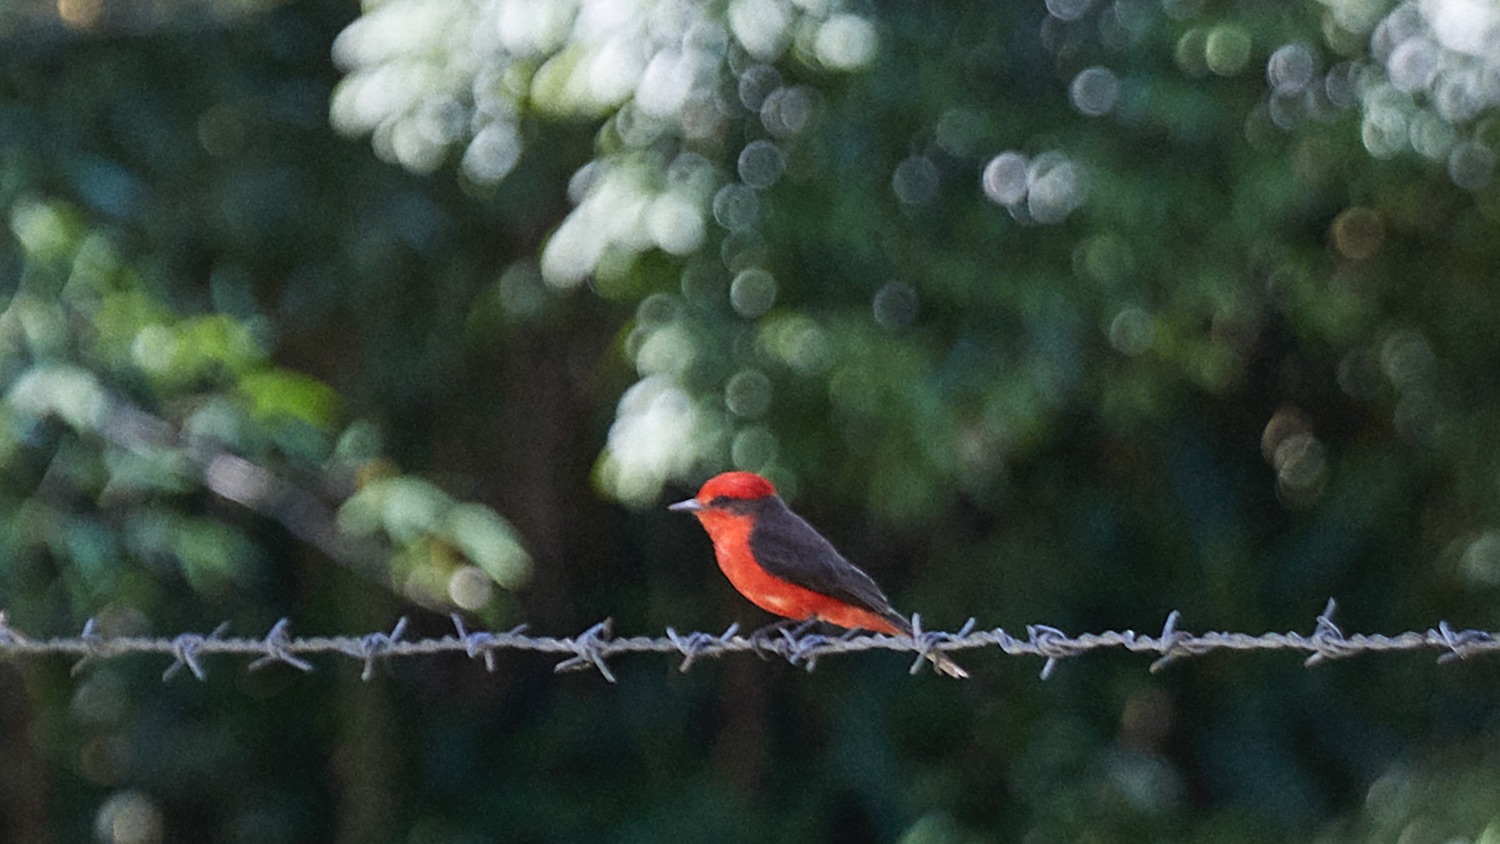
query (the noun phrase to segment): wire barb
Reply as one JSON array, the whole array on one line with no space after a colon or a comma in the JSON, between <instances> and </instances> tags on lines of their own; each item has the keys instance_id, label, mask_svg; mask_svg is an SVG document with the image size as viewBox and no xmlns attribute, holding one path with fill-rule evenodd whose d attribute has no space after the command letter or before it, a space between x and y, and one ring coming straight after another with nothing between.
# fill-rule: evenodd
<instances>
[{"instance_id":1,"label":"wire barb","mask_svg":"<svg viewBox=\"0 0 1500 844\"><path fill-rule=\"evenodd\" d=\"M8 611L0 610L0 648L7 646L17 646L26 643L27 639L19 632L10 627Z\"/></svg>"},{"instance_id":2,"label":"wire barb","mask_svg":"<svg viewBox=\"0 0 1500 844\"><path fill-rule=\"evenodd\" d=\"M183 667L187 667L198 681L207 681L206 673L199 662L198 657L207 642L222 638L229 628L228 621L222 623L206 636L190 633L180 634L172 639L172 653L175 657L174 661L163 673L162 678L163 682L169 681L180 672Z\"/></svg>"},{"instance_id":3,"label":"wire barb","mask_svg":"<svg viewBox=\"0 0 1500 844\"><path fill-rule=\"evenodd\" d=\"M1444 646L1448 648L1448 652L1441 654L1438 658L1439 664L1445 664L1465 658L1476 650L1475 646L1483 644L1493 645L1497 642L1494 635L1481 631L1473 630L1453 631L1446 620L1438 623L1438 634Z\"/></svg>"},{"instance_id":4,"label":"wire barb","mask_svg":"<svg viewBox=\"0 0 1500 844\"><path fill-rule=\"evenodd\" d=\"M96 629L96 620L90 616L86 621L78 639L80 647L84 654L73 666L70 670L70 676L78 676L93 659L106 658L111 654Z\"/></svg>"},{"instance_id":5,"label":"wire barb","mask_svg":"<svg viewBox=\"0 0 1500 844\"><path fill-rule=\"evenodd\" d=\"M738 623L733 623L718 637L699 631L695 631L685 635L678 634L672 626L665 629L667 637L684 657L678 670L684 674L690 669L694 661L702 654L714 651L721 651L736 635L739 629Z\"/></svg>"},{"instance_id":6,"label":"wire barb","mask_svg":"<svg viewBox=\"0 0 1500 844\"><path fill-rule=\"evenodd\" d=\"M450 618L455 628L458 641L463 645L466 655L471 659L483 657L487 672L494 673L496 666L494 651L494 635L485 631L468 632L461 616L457 612L450 614Z\"/></svg>"},{"instance_id":7,"label":"wire barb","mask_svg":"<svg viewBox=\"0 0 1500 844\"><path fill-rule=\"evenodd\" d=\"M1314 632L1310 640L1316 651L1307 657L1303 664L1307 667L1313 667L1329 661L1345 657L1357 652L1333 619L1337 606L1336 600L1330 597L1322 613L1317 616Z\"/></svg>"},{"instance_id":8,"label":"wire barb","mask_svg":"<svg viewBox=\"0 0 1500 844\"><path fill-rule=\"evenodd\" d=\"M367 634L359 638L357 648L350 649L350 655L363 659L364 666L360 676L362 681L368 682L372 679L376 660L388 654L404 633L408 625L407 617L401 616L389 634L381 632Z\"/></svg>"},{"instance_id":9,"label":"wire barb","mask_svg":"<svg viewBox=\"0 0 1500 844\"><path fill-rule=\"evenodd\" d=\"M911 620L912 630L910 636L915 646L917 655L907 673L914 676L921 673L924 663L930 661L934 672L938 671L938 660L933 654L942 650L940 645L953 641L956 635L940 631L932 632L922 630L920 613L914 613ZM956 636L965 636L976 623L971 617Z\"/></svg>"},{"instance_id":10,"label":"wire barb","mask_svg":"<svg viewBox=\"0 0 1500 844\"><path fill-rule=\"evenodd\" d=\"M1040 674L1040 679L1045 680L1049 679L1062 659L1074 656L1081 652L1078 641L1070 639L1062 630L1046 625L1027 625L1028 643L1037 654L1047 657Z\"/></svg>"},{"instance_id":11,"label":"wire barb","mask_svg":"<svg viewBox=\"0 0 1500 844\"><path fill-rule=\"evenodd\" d=\"M921 618L920 613L913 613L911 620L911 630L910 637L916 645L916 656L908 672L911 676L919 675L924 662L929 658L933 643L929 635L924 633L921 624Z\"/></svg>"},{"instance_id":12,"label":"wire barb","mask_svg":"<svg viewBox=\"0 0 1500 844\"><path fill-rule=\"evenodd\" d=\"M311 664L295 655L293 648L293 643L288 634L291 622L289 618L281 618L275 623L262 642L264 655L250 664L249 670L254 671L277 662L285 663L309 674L314 670Z\"/></svg>"},{"instance_id":13,"label":"wire barb","mask_svg":"<svg viewBox=\"0 0 1500 844\"><path fill-rule=\"evenodd\" d=\"M803 664L806 671L811 672L815 670L818 657L829 640L826 636L815 633L804 633L800 632L803 628L799 628L799 634L795 635L790 631L782 630L782 636L784 637L787 661L792 665Z\"/></svg>"},{"instance_id":14,"label":"wire barb","mask_svg":"<svg viewBox=\"0 0 1500 844\"><path fill-rule=\"evenodd\" d=\"M566 640L576 655L554 666L554 673L582 670L594 667L609 683L617 683L616 679L606 663L604 649L609 643L612 630L612 619L607 618L570 640Z\"/></svg>"},{"instance_id":15,"label":"wire barb","mask_svg":"<svg viewBox=\"0 0 1500 844\"><path fill-rule=\"evenodd\" d=\"M1181 613L1174 609L1168 615L1163 625L1162 631L1157 639L1157 649L1162 655L1150 664L1148 671L1153 674L1159 673L1174 661L1185 656L1195 655L1199 653L1191 650L1184 644L1192 637L1188 634L1178 630L1178 624L1181 618ZM1133 636L1133 631L1127 631L1127 634Z\"/></svg>"}]
</instances>

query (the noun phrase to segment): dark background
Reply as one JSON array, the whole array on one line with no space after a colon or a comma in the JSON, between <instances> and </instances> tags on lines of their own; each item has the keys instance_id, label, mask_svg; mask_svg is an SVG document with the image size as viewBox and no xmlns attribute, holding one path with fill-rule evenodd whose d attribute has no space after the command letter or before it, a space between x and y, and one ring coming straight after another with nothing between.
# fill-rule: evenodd
<instances>
[{"instance_id":1,"label":"dark background","mask_svg":"<svg viewBox=\"0 0 1500 844\"><path fill-rule=\"evenodd\" d=\"M723 581L699 527L663 509L724 468L757 470L929 628L1157 629L1174 608L1186 630L1308 631L1330 595L1348 632L1500 627L1496 321L1500 314L1500 14L1493 5L1056 0L1051 3L666 3L256 2L0 3L0 396L0 608L24 635L173 635L229 621L232 635L258 636L284 616L298 635L363 634L411 617L410 637L444 635L456 608L475 626L572 635L609 616L623 636L767 623ZM0 662L0 840L21 842L972 841L1478 841L1496 835L1496 666L1486 657L1438 667L1431 653L1364 656L1304 670L1299 654L1216 654L1148 674L1149 658L1114 651L1065 662L1043 683L1038 660L965 652L969 682L907 673L909 656L879 651L822 660L815 672L747 656L701 661L686 675L658 656L616 659L616 686L591 673L555 675L547 657L505 652L492 675L461 656L390 661L362 683L359 662L322 658L311 675L208 658L204 684L142 656L72 666L55 657Z\"/></svg>"}]
</instances>

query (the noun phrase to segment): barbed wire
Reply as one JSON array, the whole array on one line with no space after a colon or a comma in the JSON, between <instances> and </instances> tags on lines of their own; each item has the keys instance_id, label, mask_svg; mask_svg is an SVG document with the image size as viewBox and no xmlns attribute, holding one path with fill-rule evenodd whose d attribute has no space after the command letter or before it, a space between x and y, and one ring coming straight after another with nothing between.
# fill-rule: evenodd
<instances>
[{"instance_id":1,"label":"barbed wire","mask_svg":"<svg viewBox=\"0 0 1500 844\"><path fill-rule=\"evenodd\" d=\"M1030 656L1045 659L1040 677L1047 679L1061 661L1099 650L1117 649L1157 655L1149 669L1154 673L1176 660L1224 651L1295 651L1307 653L1305 666L1372 652L1439 650L1439 663L1500 651L1500 633L1453 628L1445 621L1423 632L1345 635L1333 620L1337 602L1330 598L1311 634L1210 632L1196 635L1179 628L1181 613L1172 611L1158 634L1142 634L1131 630L1069 635L1049 625L1027 625L1024 639L999 629L980 630L972 618L956 632L924 631L919 616L914 616L912 636L890 636L852 631L834 637L808 631L811 623L775 625L742 635L736 623L720 634L697 632L682 634L669 627L663 637L613 637L611 620L605 620L572 637L529 636L524 625L504 632L469 630L457 613L452 616L455 633L437 638L404 640L409 621L403 616L390 631L354 636L292 638L289 619L282 618L261 638L225 638L228 622L208 634L185 633L172 637L103 636L91 618L78 636L34 639L11 627L5 613L0 610L0 657L77 656L74 673L96 661L132 654L158 654L173 658L161 679L170 680L185 668L200 680L207 680L202 657L223 654L251 656L250 671L281 662L308 673L315 668L305 657L332 653L363 662L362 680L371 679L377 662L392 658L457 653L481 661L493 673L498 651L528 651L567 657L554 666L554 671L597 670L609 683L617 680L607 660L627 654L652 653L681 656L680 671L688 671L699 658L745 653L781 658L812 671L822 657L874 650L915 653L911 674L917 674L932 654L994 648L1009 656Z\"/></svg>"}]
</instances>

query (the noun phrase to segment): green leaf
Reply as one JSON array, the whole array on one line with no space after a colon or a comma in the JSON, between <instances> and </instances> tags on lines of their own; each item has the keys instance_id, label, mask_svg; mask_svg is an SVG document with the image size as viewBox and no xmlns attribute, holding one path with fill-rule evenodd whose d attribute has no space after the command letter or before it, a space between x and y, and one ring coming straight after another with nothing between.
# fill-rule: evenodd
<instances>
[{"instance_id":1,"label":"green leaf","mask_svg":"<svg viewBox=\"0 0 1500 844\"><path fill-rule=\"evenodd\" d=\"M252 414L263 420L274 420L284 417L295 419L321 429L330 428L337 413L338 396L331 388L315 378L291 371L275 369L250 374L241 379L239 386L242 393L250 399Z\"/></svg>"},{"instance_id":2,"label":"green leaf","mask_svg":"<svg viewBox=\"0 0 1500 844\"><path fill-rule=\"evenodd\" d=\"M505 520L488 507L474 503L463 503L455 506L447 513L442 524L441 533L463 552L465 556L503 587L512 590L524 585L529 578L532 560L522 546L513 527Z\"/></svg>"}]
</instances>

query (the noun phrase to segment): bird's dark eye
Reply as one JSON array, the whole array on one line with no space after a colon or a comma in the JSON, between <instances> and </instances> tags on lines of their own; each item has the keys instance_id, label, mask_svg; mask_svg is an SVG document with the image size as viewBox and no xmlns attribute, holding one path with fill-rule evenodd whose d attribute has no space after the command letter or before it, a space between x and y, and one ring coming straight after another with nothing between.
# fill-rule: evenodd
<instances>
[{"instance_id":1,"label":"bird's dark eye","mask_svg":"<svg viewBox=\"0 0 1500 844\"><path fill-rule=\"evenodd\" d=\"M713 507L723 507L728 505L731 501L730 497L726 496L717 496L708 502L708 506Z\"/></svg>"}]
</instances>

